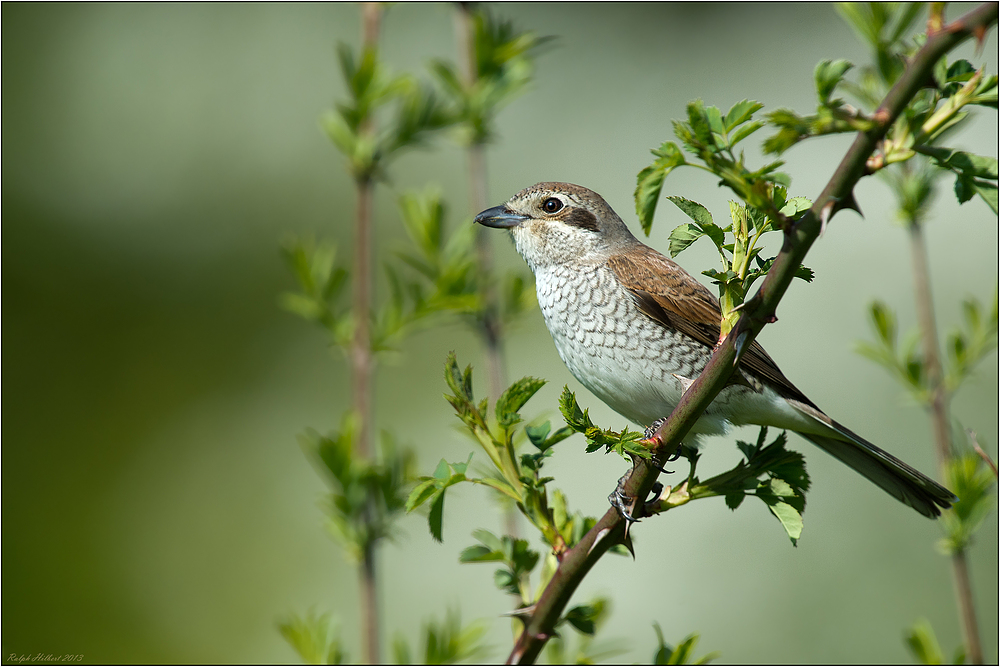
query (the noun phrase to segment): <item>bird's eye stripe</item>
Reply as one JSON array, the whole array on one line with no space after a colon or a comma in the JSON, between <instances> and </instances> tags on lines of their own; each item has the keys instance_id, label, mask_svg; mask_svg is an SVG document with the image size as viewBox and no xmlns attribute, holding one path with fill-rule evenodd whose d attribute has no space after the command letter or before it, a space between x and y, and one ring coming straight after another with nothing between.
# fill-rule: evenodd
<instances>
[{"instance_id":1,"label":"bird's eye stripe","mask_svg":"<svg viewBox=\"0 0 1000 667\"><path fill-rule=\"evenodd\" d=\"M592 213L582 208L573 208L563 220L566 223L593 232L600 232L596 216Z\"/></svg>"}]
</instances>

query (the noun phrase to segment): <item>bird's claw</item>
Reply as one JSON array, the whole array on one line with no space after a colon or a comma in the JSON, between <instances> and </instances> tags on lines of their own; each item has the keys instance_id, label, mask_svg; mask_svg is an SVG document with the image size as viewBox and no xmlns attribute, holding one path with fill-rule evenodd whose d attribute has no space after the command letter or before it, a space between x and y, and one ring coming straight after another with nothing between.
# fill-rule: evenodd
<instances>
[{"instance_id":1,"label":"bird's claw","mask_svg":"<svg viewBox=\"0 0 1000 667\"><path fill-rule=\"evenodd\" d=\"M630 525L640 520L633 516L630 511L635 506L635 499L627 495L624 490L625 483L631 474L628 473L619 479L616 489L609 495L608 499L610 503L626 521L626 534Z\"/></svg>"},{"instance_id":2,"label":"bird's claw","mask_svg":"<svg viewBox=\"0 0 1000 667\"><path fill-rule=\"evenodd\" d=\"M626 521L625 534L627 535L632 524L639 522L639 518L632 515L637 503L636 499L626 494L624 490L625 483L630 475L626 473L619 481L614 492L608 498L610 503ZM649 515L659 499L664 487L661 482L655 481L650 493L652 499L642 502L640 515Z\"/></svg>"}]
</instances>

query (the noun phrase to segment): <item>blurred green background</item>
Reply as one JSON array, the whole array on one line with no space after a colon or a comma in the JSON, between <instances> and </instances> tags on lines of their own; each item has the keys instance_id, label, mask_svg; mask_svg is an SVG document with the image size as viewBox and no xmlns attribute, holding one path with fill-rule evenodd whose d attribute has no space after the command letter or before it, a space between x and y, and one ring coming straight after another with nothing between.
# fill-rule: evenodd
<instances>
[{"instance_id":1,"label":"blurred green background","mask_svg":"<svg viewBox=\"0 0 1000 667\"><path fill-rule=\"evenodd\" d=\"M333 429L349 401L345 364L319 331L277 308L277 295L293 285L277 248L286 233L312 233L348 244L354 199L341 159L317 127L318 115L345 93L333 55L336 40L359 44L357 5L3 4L3 243L2 654L83 653L86 662L287 662L297 659L274 625L287 612L335 611L353 657L359 657L355 570L324 531L318 503L325 488L295 441L304 428ZM608 594L615 609L600 637L623 639L621 661L649 661L654 649L653 619L673 643L698 630L703 651L720 650L724 663L908 662L901 634L921 615L931 620L948 655L960 640L948 561L934 551L938 528L795 437L791 444L806 453L813 480L803 537L795 549L762 504L731 513L720 500L699 503L636 528L637 561L606 557L584 582L575 599ZM869 55L828 4L708 5L500 4L493 11L559 41L539 60L536 85L499 116L500 140L489 152L490 197L495 204L538 180L564 180L595 188L634 227L634 178L692 98L725 108L745 97L806 112L815 107L812 66L825 57L866 63ZM914 324L908 245L885 184L868 178L856 190L865 217L840 214L807 258L818 279L793 285L761 340L791 379L835 418L929 473L935 469L927 420L884 371L852 352L856 340L870 337L865 307L876 296L897 309L903 327ZM509 648L508 600L492 584L492 567L456 564L474 528L500 529L499 515L479 488L459 488L445 507L445 543L433 543L420 516L406 518L404 538L380 552L386 647L396 631L413 641L424 618L460 607L464 619L487 618L496 660ZM482 361L477 341L458 326L416 334L377 376L378 423L417 449L421 472L473 451L443 399L441 368L448 349L463 363ZM990 299L997 276L997 219L979 199L958 207L945 179L928 230L937 315L944 331L957 323L961 298ZM407 153L376 197L378 248L385 260L404 243L393 193L435 182L451 203L451 224L467 224L465 161L455 143L441 140L434 151ZM561 363L536 311L506 340L511 378L533 374L551 380L524 412L555 417L556 396L568 383L599 423L620 427L622 420L579 386ZM384 58L397 69L412 69L433 57L454 58L452 7L438 4L392 5L383 21ZM551 467L574 508L598 516L625 463L585 453L576 438L561 445ZM997 520L993 513L969 556L987 658L997 660ZM997 454L997 359L994 353L954 401L954 413ZM816 196L851 140L843 136L810 140L786 154L793 194ZM664 191L700 201L724 219L728 194L707 175L690 169L670 176ZM997 114L978 109L977 120L953 142L965 149L996 156ZM711 442L702 469L730 467L739 457L729 438ZM662 203L650 243L661 249L682 214ZM706 241L680 257L693 274L715 263ZM500 266L524 267L499 233L494 245ZM995 30L984 46L989 73L997 70Z\"/></svg>"}]
</instances>

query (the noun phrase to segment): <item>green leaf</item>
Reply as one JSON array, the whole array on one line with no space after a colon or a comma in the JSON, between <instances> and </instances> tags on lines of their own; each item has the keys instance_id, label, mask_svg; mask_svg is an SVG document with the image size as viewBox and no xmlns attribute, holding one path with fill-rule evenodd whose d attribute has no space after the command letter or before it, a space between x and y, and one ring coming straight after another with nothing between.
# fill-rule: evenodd
<instances>
[{"instance_id":1,"label":"green leaf","mask_svg":"<svg viewBox=\"0 0 1000 667\"><path fill-rule=\"evenodd\" d=\"M671 231L669 238L669 253L671 257L675 257L705 233L696 225L692 223L684 223Z\"/></svg>"},{"instance_id":2,"label":"green leaf","mask_svg":"<svg viewBox=\"0 0 1000 667\"><path fill-rule=\"evenodd\" d=\"M464 549L460 554L459 562L463 563L480 562L490 562L503 561L504 557L502 552L494 551L483 545L474 545Z\"/></svg>"},{"instance_id":3,"label":"green leaf","mask_svg":"<svg viewBox=\"0 0 1000 667\"><path fill-rule=\"evenodd\" d=\"M502 427L507 428L521 421L518 412L523 406L547 381L531 377L524 377L507 388L497 401L495 411L498 421Z\"/></svg>"},{"instance_id":4,"label":"green leaf","mask_svg":"<svg viewBox=\"0 0 1000 667\"><path fill-rule=\"evenodd\" d=\"M436 492L435 479L428 479L416 486L411 492L406 502L405 511L408 513L420 506Z\"/></svg>"},{"instance_id":5,"label":"green leaf","mask_svg":"<svg viewBox=\"0 0 1000 667\"><path fill-rule=\"evenodd\" d=\"M836 87L840 82L847 71L854 67L851 63L842 59L832 61L830 60L825 60L818 63L814 71L814 77L818 96L820 103L824 105L829 103L831 95Z\"/></svg>"},{"instance_id":6,"label":"green leaf","mask_svg":"<svg viewBox=\"0 0 1000 667\"><path fill-rule=\"evenodd\" d=\"M920 618L905 635L907 645L919 663L926 665L940 665L945 664L945 660L932 627L926 619Z\"/></svg>"},{"instance_id":7,"label":"green leaf","mask_svg":"<svg viewBox=\"0 0 1000 667\"><path fill-rule=\"evenodd\" d=\"M766 123L762 121L756 121L744 125L730 135L729 141L731 146L734 146L751 134L755 132L765 125Z\"/></svg>"},{"instance_id":8,"label":"green leaf","mask_svg":"<svg viewBox=\"0 0 1000 667\"><path fill-rule=\"evenodd\" d=\"M443 543L443 508L445 492L442 488L435 496L432 502L428 520L429 527L432 537L439 543Z\"/></svg>"},{"instance_id":9,"label":"green leaf","mask_svg":"<svg viewBox=\"0 0 1000 667\"><path fill-rule=\"evenodd\" d=\"M795 217L800 212L808 210L812 205L812 201L805 197L792 197L781 207L780 212L789 217Z\"/></svg>"},{"instance_id":10,"label":"green leaf","mask_svg":"<svg viewBox=\"0 0 1000 667\"><path fill-rule=\"evenodd\" d=\"M318 615L311 609L304 618L294 614L279 623L278 627L281 634L296 651L304 663L338 665L348 662L339 637L339 631L329 612Z\"/></svg>"},{"instance_id":11,"label":"green leaf","mask_svg":"<svg viewBox=\"0 0 1000 667\"><path fill-rule=\"evenodd\" d=\"M650 232L654 214L662 189L662 185L665 178L673 169L686 163L683 154L674 142L665 142L659 149L651 151L658 158L653 164L641 170L637 178L637 185L634 195L636 211L644 232L648 236Z\"/></svg>"},{"instance_id":12,"label":"green leaf","mask_svg":"<svg viewBox=\"0 0 1000 667\"><path fill-rule=\"evenodd\" d=\"M534 426L529 425L524 427L525 432L531 443L537 448L543 451L546 449L545 445L546 439L551 429L551 423L547 421L540 425Z\"/></svg>"},{"instance_id":13,"label":"green leaf","mask_svg":"<svg viewBox=\"0 0 1000 667\"><path fill-rule=\"evenodd\" d=\"M881 341L891 347L895 347L896 339L896 326L894 312L883 302L874 300L870 306L870 318Z\"/></svg>"},{"instance_id":14,"label":"green leaf","mask_svg":"<svg viewBox=\"0 0 1000 667\"><path fill-rule=\"evenodd\" d=\"M683 665L687 664L698 665L703 665L718 657L718 652L713 652L693 660L694 648L698 641L699 637L695 632L688 636L675 648L665 643L662 631L658 623L654 622L653 626L657 636L658 646L653 658L652 665Z\"/></svg>"},{"instance_id":15,"label":"green leaf","mask_svg":"<svg viewBox=\"0 0 1000 667\"><path fill-rule=\"evenodd\" d=\"M595 632L595 620L601 611L590 605L579 605L570 609L565 616L565 620L577 630L583 634L592 636Z\"/></svg>"},{"instance_id":16,"label":"green leaf","mask_svg":"<svg viewBox=\"0 0 1000 667\"><path fill-rule=\"evenodd\" d=\"M447 480L452 474L449 464L442 458L439 462L433 474L433 477L438 480Z\"/></svg>"},{"instance_id":17,"label":"green leaf","mask_svg":"<svg viewBox=\"0 0 1000 667\"><path fill-rule=\"evenodd\" d=\"M522 502L523 498L518 493L510 484L505 481L491 477L475 478L469 480L474 483L488 486L511 498L516 502Z\"/></svg>"},{"instance_id":18,"label":"green leaf","mask_svg":"<svg viewBox=\"0 0 1000 667\"><path fill-rule=\"evenodd\" d=\"M765 503L774 516L779 520L789 537L793 545L797 545L797 542L801 535L803 524L801 512L787 501L794 493L788 484L776 479L772 479L768 482L763 482L758 488L757 494Z\"/></svg>"},{"instance_id":19,"label":"green leaf","mask_svg":"<svg viewBox=\"0 0 1000 667\"><path fill-rule=\"evenodd\" d=\"M717 248L721 248L725 242L725 233L722 228L715 224L711 215L707 208L696 202L677 196L666 197L694 221L695 229L711 239ZM674 256L693 242L700 235L693 235L693 231L689 228L683 231L681 226L671 233L671 254ZM674 247L679 248L674 253Z\"/></svg>"},{"instance_id":20,"label":"green leaf","mask_svg":"<svg viewBox=\"0 0 1000 667\"><path fill-rule=\"evenodd\" d=\"M924 153L930 156L937 164L943 168L962 173L971 178L998 179L998 162L996 158L950 149L930 146L919 149Z\"/></svg>"},{"instance_id":21,"label":"green leaf","mask_svg":"<svg viewBox=\"0 0 1000 667\"><path fill-rule=\"evenodd\" d=\"M755 101L750 101L745 99L733 105L727 113L725 119L725 128L727 132L731 132L734 128L750 119L753 114L763 108L763 104ZM737 140L731 139L731 144L735 144Z\"/></svg>"},{"instance_id":22,"label":"green leaf","mask_svg":"<svg viewBox=\"0 0 1000 667\"><path fill-rule=\"evenodd\" d=\"M983 199L995 214L1000 213L1000 209L998 209L998 188L997 184L977 180L972 182L972 186L977 194Z\"/></svg>"},{"instance_id":23,"label":"green leaf","mask_svg":"<svg viewBox=\"0 0 1000 667\"><path fill-rule=\"evenodd\" d=\"M702 205L698 203L679 196L669 196L666 198L673 203L694 221L700 228L704 229L711 226L717 227L708 209Z\"/></svg>"},{"instance_id":24,"label":"green leaf","mask_svg":"<svg viewBox=\"0 0 1000 667\"><path fill-rule=\"evenodd\" d=\"M563 391L560 396L559 405L560 411L564 418L567 424L577 432L584 432L592 425L588 415L580 407L575 397L574 393L569 390L568 386L564 386Z\"/></svg>"}]
</instances>

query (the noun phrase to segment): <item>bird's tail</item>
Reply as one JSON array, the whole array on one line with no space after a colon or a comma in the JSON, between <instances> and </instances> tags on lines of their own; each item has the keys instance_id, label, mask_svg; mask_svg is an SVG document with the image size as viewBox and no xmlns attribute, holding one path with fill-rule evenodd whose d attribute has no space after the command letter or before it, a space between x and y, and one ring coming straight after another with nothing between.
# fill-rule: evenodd
<instances>
[{"instance_id":1,"label":"bird's tail","mask_svg":"<svg viewBox=\"0 0 1000 667\"><path fill-rule=\"evenodd\" d=\"M958 498L947 489L907 464L862 438L810 406L795 405L802 411L822 422L839 436L799 432L804 437L855 470L894 497L930 519L938 517L942 509L949 509Z\"/></svg>"}]
</instances>

